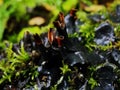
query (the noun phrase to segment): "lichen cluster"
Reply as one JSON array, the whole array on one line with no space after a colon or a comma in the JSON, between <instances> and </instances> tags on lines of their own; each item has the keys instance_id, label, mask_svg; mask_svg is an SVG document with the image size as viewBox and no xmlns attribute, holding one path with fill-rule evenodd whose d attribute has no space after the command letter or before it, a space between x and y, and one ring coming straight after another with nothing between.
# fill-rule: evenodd
<instances>
[{"instance_id":1,"label":"lichen cluster","mask_svg":"<svg viewBox=\"0 0 120 90\"><path fill-rule=\"evenodd\" d=\"M31 34L30 32L26 31L23 38L18 42L20 43L12 44L7 43L7 48L1 52L0 59L0 89L8 90L8 89L12 90L13 89L17 90L21 89L32 90L30 89L47 90L103 90L119 90L120 78L120 50L119 52L120 45L119 32L120 34L119 27L119 23L118 19L120 15L120 5L117 5L115 15L110 14L106 17L98 13L97 14L89 15L83 21L75 14L80 12L75 9L72 9L69 14L65 15L60 12L57 19L53 23L55 28L50 28L48 32L40 34Z\"/></svg>"}]
</instances>

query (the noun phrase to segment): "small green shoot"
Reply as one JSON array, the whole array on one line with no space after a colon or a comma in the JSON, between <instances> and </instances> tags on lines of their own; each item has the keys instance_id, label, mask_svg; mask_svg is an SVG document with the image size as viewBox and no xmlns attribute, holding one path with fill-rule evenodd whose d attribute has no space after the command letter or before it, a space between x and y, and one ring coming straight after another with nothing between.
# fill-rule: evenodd
<instances>
[{"instance_id":1,"label":"small green shoot","mask_svg":"<svg viewBox=\"0 0 120 90\"><path fill-rule=\"evenodd\" d=\"M93 78L91 77L88 82L91 86L91 90L93 90L95 86L99 85L98 84L97 81Z\"/></svg>"},{"instance_id":2,"label":"small green shoot","mask_svg":"<svg viewBox=\"0 0 120 90\"><path fill-rule=\"evenodd\" d=\"M68 65L63 62L61 63L63 63L63 67L60 67L60 71L61 70L63 75L67 74L66 73L71 71L71 70Z\"/></svg>"}]
</instances>

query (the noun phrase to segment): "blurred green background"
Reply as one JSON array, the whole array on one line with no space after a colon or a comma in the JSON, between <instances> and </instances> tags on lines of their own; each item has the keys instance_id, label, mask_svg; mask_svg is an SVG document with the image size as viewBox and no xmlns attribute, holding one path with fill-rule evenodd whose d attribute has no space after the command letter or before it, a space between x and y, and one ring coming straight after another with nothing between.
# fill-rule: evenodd
<instances>
[{"instance_id":1,"label":"blurred green background","mask_svg":"<svg viewBox=\"0 0 120 90\"><path fill-rule=\"evenodd\" d=\"M75 8L79 10L77 11L85 11L86 13L90 12L89 13L97 12L102 9L106 7L109 11L110 10L114 9L115 5L119 3L120 3L120 1L118 0L0 0L0 47L4 47L4 43L3 42L7 40L7 41L15 43L19 41L23 36L23 35L26 30L31 32L32 33L41 33L46 32L50 27L54 27L52 23L56 18L59 13L59 12L63 12L65 15L71 10L69 9ZM84 17L84 13L81 14L81 18Z\"/></svg>"}]
</instances>

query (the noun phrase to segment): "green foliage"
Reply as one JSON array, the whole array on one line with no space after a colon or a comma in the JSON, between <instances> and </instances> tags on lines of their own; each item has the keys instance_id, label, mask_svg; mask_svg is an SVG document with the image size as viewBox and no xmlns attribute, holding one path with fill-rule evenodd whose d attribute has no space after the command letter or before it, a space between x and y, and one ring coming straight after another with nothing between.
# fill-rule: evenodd
<instances>
[{"instance_id":1,"label":"green foliage","mask_svg":"<svg viewBox=\"0 0 120 90\"><path fill-rule=\"evenodd\" d=\"M64 0L41 0L41 3L45 3L50 5L51 6L55 6L57 10L58 8L60 10L61 9L61 5L63 1Z\"/></svg>"},{"instance_id":2,"label":"green foliage","mask_svg":"<svg viewBox=\"0 0 120 90\"><path fill-rule=\"evenodd\" d=\"M6 24L11 14L14 14L17 18L18 21L22 15L23 17L26 13L26 7L33 8L38 4L47 4L52 7L54 7L51 12L53 13L53 17L52 17L51 21L48 26L42 27L41 28L34 26L36 27L27 27L22 29L19 34L17 38L17 41L19 41L23 38L24 32L28 31L33 34L38 33L36 34L40 34L46 32L51 26L51 22L56 19L57 16L60 11L66 13L78 3L79 1L79 0L10 0L6 0L3 5L0 6L0 15L0 42L2 39L3 35ZM23 42L21 44L20 49L18 49L17 53L12 50L13 46L11 43L7 49L6 47L6 58L0 61L0 71L2 71L2 74L0 78L0 84L4 83L5 82L12 82L12 78L16 78L16 80L22 76L27 79L28 75L33 82L30 82L30 84L34 86L35 89L38 89L36 84L34 81L35 78L38 77L39 73L37 70L38 68L38 66L33 63L29 54L25 51ZM93 41L93 40L95 36L95 28L100 24L98 23L96 24L90 21L90 19L88 19L88 13L85 12L81 10L77 12L78 19L79 18L83 23L80 27L80 31L79 29L80 34L76 33L69 35L69 37L79 37L79 35L84 38L84 40L85 46L92 50L92 48L99 49L104 51L109 50L113 48L119 48L120 51L120 43L119 41L114 43L114 45L113 46L112 42L109 44L104 46L100 45L96 45ZM55 85L51 87L51 90L57 90L57 86L62 82L66 73L71 72L71 70L68 65L63 62L63 66L61 68L60 66L61 74L62 75L60 78L56 83ZM96 80L94 79L93 74L97 69L95 68L98 68L102 66L103 64L96 67L97 66L90 66L89 68L90 72L90 76L87 77L89 77L88 82L91 86L91 89L93 90L95 86L99 85L98 84ZM120 25L118 24L117 23L115 30L115 35L116 37L120 37ZM102 15L104 14L105 17L108 18L108 13L105 7L105 9L98 12L98 13ZM80 0L80 3L81 2L83 2L89 6L89 5L93 5L92 4L91 0ZM120 76L120 70L118 68L115 72L119 75L116 76ZM67 81L72 82L73 82L73 78L72 80L69 76ZM111 7L115 9L115 4ZM119 83L120 81L120 77L118 79ZM15 37L13 36L12 38L15 38L16 36Z\"/></svg>"},{"instance_id":3,"label":"green foliage","mask_svg":"<svg viewBox=\"0 0 120 90\"><path fill-rule=\"evenodd\" d=\"M117 41L113 46L114 48L118 48L120 51L120 41Z\"/></svg>"},{"instance_id":4,"label":"green foliage","mask_svg":"<svg viewBox=\"0 0 120 90\"><path fill-rule=\"evenodd\" d=\"M27 61L28 59L29 61L29 56L27 52L26 54L26 50L25 52L23 44L22 42L20 50L18 50L18 54L14 53L14 55L21 63L22 61L22 63Z\"/></svg>"},{"instance_id":5,"label":"green foliage","mask_svg":"<svg viewBox=\"0 0 120 90\"><path fill-rule=\"evenodd\" d=\"M114 11L116 7L116 5L120 4L120 0L114 0L114 1L110 6L108 9L110 10L108 11Z\"/></svg>"},{"instance_id":6,"label":"green foliage","mask_svg":"<svg viewBox=\"0 0 120 90\"><path fill-rule=\"evenodd\" d=\"M99 12L96 12L99 14L103 16L104 16L105 20L102 21L104 21L108 19L109 18L109 14L107 8L103 7Z\"/></svg>"},{"instance_id":7,"label":"green foliage","mask_svg":"<svg viewBox=\"0 0 120 90\"><path fill-rule=\"evenodd\" d=\"M25 14L27 13L27 8L31 8L31 9L38 5L42 5L47 4L52 8L52 7L55 9L52 9L53 16L50 21L51 21L50 23L54 21L59 13L61 11L66 13L72 8L76 5L78 0L65 0L67 1L61 0L7 0L5 1L4 1L2 5L0 7L0 14L1 12L0 17L0 33L1 31L0 36L0 41L2 40L4 31L6 27L7 22L11 15L14 15L17 19L18 20L22 19L20 18L26 15Z\"/></svg>"},{"instance_id":8,"label":"green foliage","mask_svg":"<svg viewBox=\"0 0 120 90\"><path fill-rule=\"evenodd\" d=\"M62 11L62 12L64 11L65 13L67 12L77 4L78 0L41 0L41 3L46 3L46 4L49 4L50 6L54 6L58 12L59 11L59 12ZM55 12L53 11L53 12ZM55 13L54 14L55 14Z\"/></svg>"},{"instance_id":9,"label":"green foliage","mask_svg":"<svg viewBox=\"0 0 120 90\"><path fill-rule=\"evenodd\" d=\"M13 75L15 68L11 66L13 65L10 65L11 62L10 61L8 62L5 60L1 60L0 65L0 70L4 72L3 73L1 80L0 78L0 84L6 80L11 81L12 73ZM11 59L12 58L13 60L12 54L13 56L13 51L11 50L12 46L12 45L11 43L9 49L8 47L6 51L7 55L7 58Z\"/></svg>"},{"instance_id":10,"label":"green foliage","mask_svg":"<svg viewBox=\"0 0 120 90\"><path fill-rule=\"evenodd\" d=\"M39 74L38 70L37 72L38 66L32 66L30 70L29 76L31 76L31 79L34 80Z\"/></svg>"},{"instance_id":11,"label":"green foliage","mask_svg":"<svg viewBox=\"0 0 120 90\"><path fill-rule=\"evenodd\" d=\"M91 86L91 90L93 90L95 86L99 85L98 84L97 81L93 78L91 77L88 82Z\"/></svg>"},{"instance_id":12,"label":"green foliage","mask_svg":"<svg viewBox=\"0 0 120 90\"><path fill-rule=\"evenodd\" d=\"M71 70L67 64L64 64L64 62L61 63L63 63L63 67L60 67L60 71L61 70L63 75L66 74L66 73L71 71Z\"/></svg>"},{"instance_id":13,"label":"green foliage","mask_svg":"<svg viewBox=\"0 0 120 90\"><path fill-rule=\"evenodd\" d=\"M47 5L51 8L49 8L51 11L53 15L50 21L51 24L54 20L55 20L59 13L60 12L62 12L66 14L72 9L70 8L75 8L75 7L77 4L78 0L40 0L41 5Z\"/></svg>"},{"instance_id":14,"label":"green foliage","mask_svg":"<svg viewBox=\"0 0 120 90\"><path fill-rule=\"evenodd\" d=\"M91 0L79 0L82 2L88 5L92 5L93 3L92 4Z\"/></svg>"},{"instance_id":15,"label":"green foliage","mask_svg":"<svg viewBox=\"0 0 120 90\"><path fill-rule=\"evenodd\" d=\"M93 42L95 34L94 32L96 31L94 30L96 26L97 25L93 25L90 21L85 22L83 25L80 26L80 32L82 37L85 38L85 45L88 49L92 50L91 45L95 42Z\"/></svg>"},{"instance_id":16,"label":"green foliage","mask_svg":"<svg viewBox=\"0 0 120 90\"><path fill-rule=\"evenodd\" d=\"M6 27L6 24L8 20L10 17L10 15L14 13L14 15L18 18L16 19L21 19L19 18L26 14L27 9L26 11L26 9L27 7L32 8L34 8L36 5L40 0L8 0L4 1L4 2L0 7L0 14L1 12L0 17L0 33L1 31L0 36L0 42L2 40L3 34Z\"/></svg>"},{"instance_id":17,"label":"green foliage","mask_svg":"<svg viewBox=\"0 0 120 90\"><path fill-rule=\"evenodd\" d=\"M4 31L7 21L8 20L11 13L13 13L13 12L15 8L15 7L14 5L11 9L7 10L9 6L14 4L14 1L13 3L11 2L6 2L4 5L0 6L0 14L1 12L0 17L0 33L1 31L0 36L0 42L2 39Z\"/></svg>"},{"instance_id":18,"label":"green foliage","mask_svg":"<svg viewBox=\"0 0 120 90\"><path fill-rule=\"evenodd\" d=\"M116 46L111 43L113 42L108 43L110 44L104 45L97 45L94 43L90 45L92 47L96 49L98 49L104 51L110 50Z\"/></svg>"},{"instance_id":19,"label":"green foliage","mask_svg":"<svg viewBox=\"0 0 120 90\"><path fill-rule=\"evenodd\" d=\"M57 90L57 86L61 83L64 77L65 76L61 76L60 78L54 86L52 86L50 90Z\"/></svg>"},{"instance_id":20,"label":"green foliage","mask_svg":"<svg viewBox=\"0 0 120 90\"><path fill-rule=\"evenodd\" d=\"M4 82L11 82L11 79L14 75L16 79L18 76L19 78L20 73L21 75L21 71L23 75L23 72L26 72L24 71L22 72L22 68L24 68L26 63L27 63L30 58L30 57L26 51L25 52L23 44L21 44L21 48L22 49L18 50L18 54L13 51L12 49L12 45L11 43L7 49L6 47L6 57L7 55L6 59L1 60L0 63L0 69L3 73L2 78L0 78L0 84ZM20 68L20 70L16 69L19 68Z\"/></svg>"},{"instance_id":21,"label":"green foliage","mask_svg":"<svg viewBox=\"0 0 120 90\"><path fill-rule=\"evenodd\" d=\"M91 74L89 79L88 82L91 86L91 90L93 90L94 87L98 85L97 81L93 78L93 74L96 70L97 66L91 66L87 69L89 69Z\"/></svg>"},{"instance_id":22,"label":"green foliage","mask_svg":"<svg viewBox=\"0 0 120 90\"><path fill-rule=\"evenodd\" d=\"M12 44L8 45L10 46L6 48L6 58L0 61L0 69L3 73L1 78L0 79L0 84L8 82L12 82L12 78L16 79L16 80L22 77L22 78L26 78L30 77L31 80L34 80L39 74L38 70L37 72L38 66L33 64L35 63L33 61L29 61L32 59L30 59L30 55L25 51L24 47L24 43L21 43L20 49L18 49L17 53L12 50L13 46ZM33 82L32 84L34 84Z\"/></svg>"},{"instance_id":23,"label":"green foliage","mask_svg":"<svg viewBox=\"0 0 120 90\"><path fill-rule=\"evenodd\" d=\"M107 61L98 65L93 65L88 67L88 68L90 71L90 76L88 80L88 82L91 86L91 90L95 89L93 88L97 86L98 86L98 84L97 80L95 80L93 75L96 71L102 67L109 66L113 68L115 73L116 73L117 76L120 76L120 70L116 65L111 63L107 60L105 60ZM119 82L119 79L118 80Z\"/></svg>"},{"instance_id":24,"label":"green foliage","mask_svg":"<svg viewBox=\"0 0 120 90\"><path fill-rule=\"evenodd\" d=\"M41 34L47 31L48 30L50 29L47 29L51 26L50 25L45 27L40 28L36 26L34 27L27 27L22 29L18 35L17 40L18 42L23 38L24 34L24 32L28 31L32 34L37 34L35 33L40 34Z\"/></svg>"},{"instance_id":25,"label":"green foliage","mask_svg":"<svg viewBox=\"0 0 120 90\"><path fill-rule=\"evenodd\" d=\"M61 77L54 86L51 87L51 90L57 90L57 86L62 82L64 78L64 75L68 72L71 72L71 70L68 65L63 62L65 61L62 61L63 65L63 67L60 67L60 69L62 72L61 73L63 76L61 76Z\"/></svg>"},{"instance_id":26,"label":"green foliage","mask_svg":"<svg viewBox=\"0 0 120 90\"><path fill-rule=\"evenodd\" d=\"M90 50L92 50L92 46L91 45L93 44L93 40L95 35L95 28L99 25L96 23L97 24L93 24L93 22L88 18L88 14L85 12L81 10L77 12L77 16L80 20L81 21L84 23L78 27L80 27L79 33L80 31L80 35L79 36L84 38L85 40L81 42L83 42L86 44L84 45ZM77 33L76 36L78 36ZM86 42L84 42L84 41L85 41Z\"/></svg>"},{"instance_id":27,"label":"green foliage","mask_svg":"<svg viewBox=\"0 0 120 90\"><path fill-rule=\"evenodd\" d=\"M93 25L89 22L84 23L82 26L81 24L80 31L81 32L83 37L85 37L87 41L89 41L94 38L94 27L95 29L94 25Z\"/></svg>"},{"instance_id":28,"label":"green foliage","mask_svg":"<svg viewBox=\"0 0 120 90\"><path fill-rule=\"evenodd\" d=\"M115 34L115 36L119 38L120 38L120 24L116 24L118 25L115 25L115 30L114 28Z\"/></svg>"},{"instance_id":29,"label":"green foliage","mask_svg":"<svg viewBox=\"0 0 120 90\"><path fill-rule=\"evenodd\" d=\"M65 12L71 11L69 10L74 7L78 2L78 0L66 0L64 3L63 1L62 8Z\"/></svg>"},{"instance_id":30,"label":"green foliage","mask_svg":"<svg viewBox=\"0 0 120 90\"><path fill-rule=\"evenodd\" d=\"M55 86L52 86L50 90L57 90L57 85L53 85Z\"/></svg>"},{"instance_id":31,"label":"green foliage","mask_svg":"<svg viewBox=\"0 0 120 90\"><path fill-rule=\"evenodd\" d=\"M76 37L80 37L79 36L78 32L76 32L72 34L68 34L68 37L72 38Z\"/></svg>"},{"instance_id":32,"label":"green foliage","mask_svg":"<svg viewBox=\"0 0 120 90\"><path fill-rule=\"evenodd\" d=\"M110 43L106 45L102 45L90 44L90 47L92 47L96 49L102 50L103 51L112 50L114 48L118 48L119 51L120 49L120 41L118 41L114 43L110 42Z\"/></svg>"},{"instance_id":33,"label":"green foliage","mask_svg":"<svg viewBox=\"0 0 120 90\"><path fill-rule=\"evenodd\" d=\"M88 21L87 14L87 13L81 10L76 13L78 18L83 22L84 22Z\"/></svg>"}]
</instances>

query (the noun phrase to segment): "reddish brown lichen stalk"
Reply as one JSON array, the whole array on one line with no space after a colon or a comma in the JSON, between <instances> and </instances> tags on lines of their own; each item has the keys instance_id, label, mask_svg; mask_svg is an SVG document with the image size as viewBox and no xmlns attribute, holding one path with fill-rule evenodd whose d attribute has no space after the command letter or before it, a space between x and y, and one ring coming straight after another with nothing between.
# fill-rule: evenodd
<instances>
[{"instance_id":1,"label":"reddish brown lichen stalk","mask_svg":"<svg viewBox=\"0 0 120 90\"><path fill-rule=\"evenodd\" d=\"M54 32L53 28L50 28L49 32L48 30L48 40L51 45L53 41L55 36L55 30Z\"/></svg>"},{"instance_id":2,"label":"reddish brown lichen stalk","mask_svg":"<svg viewBox=\"0 0 120 90\"><path fill-rule=\"evenodd\" d=\"M57 44L58 42L58 47L61 47L62 45L62 41L64 38L64 36L56 36Z\"/></svg>"},{"instance_id":3,"label":"reddish brown lichen stalk","mask_svg":"<svg viewBox=\"0 0 120 90\"><path fill-rule=\"evenodd\" d=\"M61 12L60 11L58 19L60 23L60 25L62 28L66 28L65 27L64 14Z\"/></svg>"},{"instance_id":4,"label":"reddish brown lichen stalk","mask_svg":"<svg viewBox=\"0 0 120 90\"><path fill-rule=\"evenodd\" d=\"M72 9L70 12L70 16L74 18L76 21L77 17L76 14L77 10L78 9Z\"/></svg>"}]
</instances>

